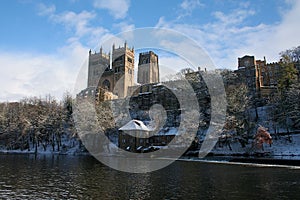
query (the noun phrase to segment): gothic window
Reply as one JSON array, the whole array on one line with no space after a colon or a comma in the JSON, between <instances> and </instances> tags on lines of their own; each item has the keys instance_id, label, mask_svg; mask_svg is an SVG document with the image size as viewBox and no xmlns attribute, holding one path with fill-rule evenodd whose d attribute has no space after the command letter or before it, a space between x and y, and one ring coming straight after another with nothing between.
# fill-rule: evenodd
<instances>
[{"instance_id":1,"label":"gothic window","mask_svg":"<svg viewBox=\"0 0 300 200\"><path fill-rule=\"evenodd\" d=\"M120 67L116 67L115 69L115 73L120 72Z\"/></svg>"},{"instance_id":2,"label":"gothic window","mask_svg":"<svg viewBox=\"0 0 300 200\"><path fill-rule=\"evenodd\" d=\"M133 63L133 60L129 57L127 57L127 61L131 63Z\"/></svg>"},{"instance_id":3,"label":"gothic window","mask_svg":"<svg viewBox=\"0 0 300 200\"><path fill-rule=\"evenodd\" d=\"M103 82L103 84L102 84L104 89L110 90L110 84L109 80L105 79Z\"/></svg>"}]
</instances>

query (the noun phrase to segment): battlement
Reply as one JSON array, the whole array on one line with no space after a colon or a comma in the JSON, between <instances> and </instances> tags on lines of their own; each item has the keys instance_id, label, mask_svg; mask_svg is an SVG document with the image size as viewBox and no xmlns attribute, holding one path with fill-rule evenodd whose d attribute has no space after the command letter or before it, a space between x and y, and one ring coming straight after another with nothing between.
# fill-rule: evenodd
<instances>
[{"instance_id":1,"label":"battlement","mask_svg":"<svg viewBox=\"0 0 300 200\"><path fill-rule=\"evenodd\" d=\"M146 52L142 52L139 54L143 56L146 55L157 55L152 51L148 51Z\"/></svg>"},{"instance_id":2,"label":"battlement","mask_svg":"<svg viewBox=\"0 0 300 200\"><path fill-rule=\"evenodd\" d=\"M134 47L130 48L128 47L127 42L125 42L123 47L119 46L117 49L115 46L115 44L113 44L112 49L113 52L122 52L129 51L133 53L134 53Z\"/></svg>"},{"instance_id":3,"label":"battlement","mask_svg":"<svg viewBox=\"0 0 300 200\"><path fill-rule=\"evenodd\" d=\"M103 52L103 51L102 47L101 47L99 52L94 51L94 52L93 54L90 48L89 53L90 58L97 57L98 59L99 56L105 59L109 60L110 58L110 53L107 53L107 54Z\"/></svg>"},{"instance_id":4,"label":"battlement","mask_svg":"<svg viewBox=\"0 0 300 200\"><path fill-rule=\"evenodd\" d=\"M267 63L266 66L279 66L280 64L280 62L274 62L270 63Z\"/></svg>"}]
</instances>

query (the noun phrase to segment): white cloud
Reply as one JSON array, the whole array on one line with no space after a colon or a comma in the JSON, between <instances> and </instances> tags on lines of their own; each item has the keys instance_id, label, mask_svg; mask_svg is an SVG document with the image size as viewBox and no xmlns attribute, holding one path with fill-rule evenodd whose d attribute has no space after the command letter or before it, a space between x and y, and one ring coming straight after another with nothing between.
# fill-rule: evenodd
<instances>
[{"instance_id":1,"label":"white cloud","mask_svg":"<svg viewBox=\"0 0 300 200\"><path fill-rule=\"evenodd\" d=\"M110 31L103 27L99 26L93 26L91 22L97 17L95 12L82 11L77 13L72 11L65 11L61 13L57 13L55 6L51 5L39 4L37 14L48 18L52 23L60 24L65 27L70 37L66 40L65 45L57 48L57 50L50 54L40 54L28 52L12 52L6 51L0 52L0 64L1 68L0 81L0 94L1 92L0 101L16 101L29 96L43 96L50 94L60 99L65 91L73 92L73 88L78 92L86 86L86 81L84 80L77 84L76 81L78 74L86 73L87 68L81 67L87 64L88 52L89 49L95 47L99 48L102 42L112 37ZM133 29L135 25L131 25L124 22L117 25L116 26L122 30L126 30ZM79 73L80 68L84 70ZM73 87L78 86L78 88Z\"/></svg>"},{"instance_id":2,"label":"white cloud","mask_svg":"<svg viewBox=\"0 0 300 200\"><path fill-rule=\"evenodd\" d=\"M70 11L68 11L60 14L52 14L50 17L51 20L57 23L61 23L62 24L66 27L70 29L74 29L75 31L75 35L79 36L80 37L86 34L90 33L90 32L93 28L90 27L88 22L96 17L96 14L91 12L83 11L77 14L77 13Z\"/></svg>"},{"instance_id":3,"label":"white cloud","mask_svg":"<svg viewBox=\"0 0 300 200\"><path fill-rule=\"evenodd\" d=\"M213 13L214 16L219 20L222 25L222 26L233 25L235 24L236 25L244 21L244 19L249 17L250 16L255 14L255 12L254 10L238 9L236 10L235 10L231 13L227 15L222 12L218 11Z\"/></svg>"},{"instance_id":4,"label":"white cloud","mask_svg":"<svg viewBox=\"0 0 300 200\"><path fill-rule=\"evenodd\" d=\"M83 11L79 13L68 11L58 14L56 12L55 6L47 6L43 4L39 4L38 9L38 15L47 16L52 22L61 24L67 28L71 33L72 37L69 38L64 46L58 47L56 51L50 54L42 54L27 52L0 52L0 66L4 66L1 70L0 81L1 86L0 90L1 96L0 101L15 101L28 96L43 96L50 94L60 99L65 91L73 92L76 77L82 64L87 58L89 48L85 46L80 42L81 38L85 36L91 39L96 35L100 36L104 36L107 31L100 27L91 27L89 22L97 16L92 12Z\"/></svg>"},{"instance_id":5,"label":"white cloud","mask_svg":"<svg viewBox=\"0 0 300 200\"><path fill-rule=\"evenodd\" d=\"M83 37L87 37L87 39L95 43L94 38L97 37L98 39L101 37L108 34L109 32L108 30L100 26L93 26L91 23L92 20L96 19L97 15L95 12L91 12L87 11L84 10L78 13L71 11L65 11L61 13L56 13L55 11L55 7L51 6L47 6L43 4L39 4L38 9L38 14L42 13L43 16L47 16L51 22L63 25L70 33L72 35L73 35L71 39L73 40L75 39L79 40L83 38ZM90 42L87 43L91 44Z\"/></svg>"},{"instance_id":6,"label":"white cloud","mask_svg":"<svg viewBox=\"0 0 300 200\"><path fill-rule=\"evenodd\" d=\"M0 59L1 72L0 79L0 92L1 94L0 101L16 101L29 96L40 96L44 97L45 95L50 94L60 99L66 91L73 92L76 77L83 62L87 57L87 53L86 48L77 43L73 43L58 50L57 54L53 55L34 54L19 52L0 52Z\"/></svg>"},{"instance_id":7,"label":"white cloud","mask_svg":"<svg viewBox=\"0 0 300 200\"><path fill-rule=\"evenodd\" d=\"M118 29L121 31L119 32L131 31L135 29L135 25L134 24L130 24L126 22L123 22L125 21L119 23L113 24L113 27Z\"/></svg>"},{"instance_id":8,"label":"white cloud","mask_svg":"<svg viewBox=\"0 0 300 200\"><path fill-rule=\"evenodd\" d=\"M56 10L56 9L55 5L51 5L47 6L44 4L40 3L39 5L38 3L38 15L43 16L45 16L53 14Z\"/></svg>"},{"instance_id":9,"label":"white cloud","mask_svg":"<svg viewBox=\"0 0 300 200\"><path fill-rule=\"evenodd\" d=\"M51 21L55 23L61 24L69 30L70 36L63 47L58 48L57 51L50 55L16 52L0 52L0 64L1 68L0 81L1 86L0 89L1 94L0 101L11 100L17 100L25 96L38 96L50 93L57 97L61 97L63 92L73 89L75 80L81 65L87 57L88 49L95 46L99 47L101 43L112 36L111 32L105 28L100 26L93 26L90 22L98 17L95 12L83 11L79 13L68 11L58 14L54 5L47 6L40 3L38 14L42 16L48 16ZM216 19L202 26L197 25L181 24L176 21L168 21L162 16L155 27L174 29L192 38L201 47L208 53L217 67L225 67L236 68L237 64L237 58L246 54L255 55L259 60L265 56L269 62L278 60L278 53L283 50L300 45L300 40L299 36L300 30L299 22L300 14L300 1L288 0L290 6L282 17L282 20L274 24L264 24L262 23L250 26L245 26L243 22L256 13L248 2L240 4L240 8L230 11L226 14L222 12L215 12L211 15ZM110 1L94 0L94 7L108 10L117 20L126 17L129 7L130 1ZM160 56L161 67L169 67L173 70L186 67L186 62L182 59L177 59ZM198 1L183 1L181 5L182 12L182 16L190 14L194 9L204 6ZM112 26L121 31L127 31L135 28L134 24L123 21ZM179 47L181 52L188 51L192 52L194 51L182 42ZM86 44L83 46L83 37ZM171 45L167 43L163 45ZM189 3L194 3L189 6Z\"/></svg>"},{"instance_id":10,"label":"white cloud","mask_svg":"<svg viewBox=\"0 0 300 200\"><path fill-rule=\"evenodd\" d=\"M177 17L178 19L182 18L186 16L190 16L195 9L200 8L205 6L204 4L199 1L201 0L183 0L181 4L179 6L180 8L179 13L180 13L178 17Z\"/></svg>"},{"instance_id":11,"label":"white cloud","mask_svg":"<svg viewBox=\"0 0 300 200\"><path fill-rule=\"evenodd\" d=\"M63 25L69 33L70 37L66 40L65 45L57 48L57 50L50 54L40 54L28 52L12 52L6 51L0 52L0 64L1 68L0 81L0 94L1 92L0 101L17 101L25 97L35 96L42 97L48 94L60 99L65 91L74 92L78 92L86 87L86 80L76 82L78 74L86 73L87 68L83 66L87 64L88 50L93 47L99 47L100 43L113 36L108 30L100 26L93 26L90 22L97 17L95 12L82 11L78 13L71 11L66 11L58 14L54 5L47 6L43 4L39 4L37 14L41 16L46 16L51 22ZM118 26L123 29L132 28L132 25L123 23ZM82 44L84 40L85 45ZM79 72L82 68L84 70Z\"/></svg>"},{"instance_id":12,"label":"white cloud","mask_svg":"<svg viewBox=\"0 0 300 200\"><path fill-rule=\"evenodd\" d=\"M102 9L107 9L112 16L117 19L122 19L126 17L130 4L130 0L110 0L112 1L104 0L94 0L94 7Z\"/></svg>"},{"instance_id":13,"label":"white cloud","mask_svg":"<svg viewBox=\"0 0 300 200\"><path fill-rule=\"evenodd\" d=\"M300 15L300 1L293 1L294 3L292 6L291 11L287 12L285 16L283 16L282 22L278 24L275 28L274 32L272 35L272 37L268 38L267 42L270 43L274 42L275 43L279 45L277 46L281 49L275 48L279 50L284 50L295 46L299 46L300 44L300 40L299 36L300 30L300 21L299 23Z\"/></svg>"},{"instance_id":14,"label":"white cloud","mask_svg":"<svg viewBox=\"0 0 300 200\"><path fill-rule=\"evenodd\" d=\"M39 7L39 12L45 13L45 16L47 16L51 22L63 25L70 34L71 36L67 42L80 42L84 38L86 45L89 45L90 47L94 47L100 43L98 42L104 40L107 38L111 37L111 33L106 28L99 26L93 26L91 21L97 18L97 13L93 12L86 11L84 10L78 13L71 11L67 11L60 13L56 13L54 8L54 12L44 12L44 10L48 10L50 8L40 3ZM128 24L128 29L130 26ZM125 23L123 26L125 27Z\"/></svg>"},{"instance_id":15,"label":"white cloud","mask_svg":"<svg viewBox=\"0 0 300 200\"><path fill-rule=\"evenodd\" d=\"M159 56L160 80L163 81L167 81L171 79L176 76L177 73L182 69L186 68L191 67L189 63L183 59L179 57L169 56L161 56L160 58Z\"/></svg>"},{"instance_id":16,"label":"white cloud","mask_svg":"<svg viewBox=\"0 0 300 200\"><path fill-rule=\"evenodd\" d=\"M255 15L255 11L251 9L250 3L240 5L240 8L230 11L226 14L222 12L215 12L211 14L217 19L202 26L196 25L181 24L173 21L169 22L163 17L160 18L156 26L160 28L167 28L174 29L182 33L187 35L193 39L202 47L206 50L218 68L219 67L223 67L236 69L237 65L237 58L246 54L255 55L258 59L262 59L264 55L270 63L279 60L279 52L292 47L300 45L300 38L298 37L300 30L300 24L298 19L300 18L300 1L292 1L293 4L289 10L287 10L281 21L274 24L264 24L262 23L250 26L244 25L244 21L254 15Z\"/></svg>"}]
</instances>

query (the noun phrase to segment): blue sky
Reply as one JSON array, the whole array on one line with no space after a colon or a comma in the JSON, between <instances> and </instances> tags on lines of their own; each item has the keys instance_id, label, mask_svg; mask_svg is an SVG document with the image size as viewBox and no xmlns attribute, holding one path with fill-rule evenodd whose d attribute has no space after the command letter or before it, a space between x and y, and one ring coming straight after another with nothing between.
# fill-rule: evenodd
<instances>
[{"instance_id":1,"label":"blue sky","mask_svg":"<svg viewBox=\"0 0 300 200\"><path fill-rule=\"evenodd\" d=\"M237 65L237 58L246 54L255 55L257 59L262 59L265 55L269 63L278 60L280 51L300 45L300 39L299 35L300 29L300 2L295 0L258 0L248 1L226 0L175 0L171 1L121 0L82 0L48 1L16 0L14 1L3 1L0 10L0 25L1 29L0 46L0 64L1 68L0 79L0 101L11 101L20 99L25 96L42 96L49 93L60 98L65 91L71 91L80 68L87 57L87 50L99 47L104 40L120 32L146 27L166 28L178 31L188 36L206 51L218 68L228 68L235 69ZM174 65L176 61L162 56L161 61L168 65Z\"/></svg>"}]
</instances>

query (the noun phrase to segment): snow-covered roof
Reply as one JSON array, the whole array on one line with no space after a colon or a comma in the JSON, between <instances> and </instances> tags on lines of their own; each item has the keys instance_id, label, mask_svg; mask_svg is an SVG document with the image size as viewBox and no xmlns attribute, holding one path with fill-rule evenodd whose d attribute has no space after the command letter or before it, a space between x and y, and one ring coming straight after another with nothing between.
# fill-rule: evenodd
<instances>
[{"instance_id":1,"label":"snow-covered roof","mask_svg":"<svg viewBox=\"0 0 300 200\"><path fill-rule=\"evenodd\" d=\"M120 130L123 131L134 131L138 130L143 131L150 131L148 127L141 121L137 120L132 120L130 121L122 127L118 129Z\"/></svg>"}]
</instances>

